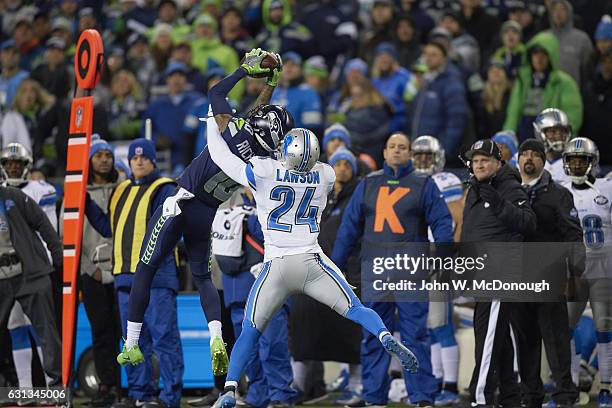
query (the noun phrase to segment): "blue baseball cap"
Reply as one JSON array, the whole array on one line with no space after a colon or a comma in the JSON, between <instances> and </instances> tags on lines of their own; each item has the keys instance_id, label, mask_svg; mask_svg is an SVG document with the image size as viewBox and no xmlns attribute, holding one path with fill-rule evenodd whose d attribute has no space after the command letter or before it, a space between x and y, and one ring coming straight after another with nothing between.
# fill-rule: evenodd
<instances>
[{"instance_id":1,"label":"blue baseball cap","mask_svg":"<svg viewBox=\"0 0 612 408\"><path fill-rule=\"evenodd\" d=\"M377 56L383 53L386 53L390 55L395 59L397 59L398 55L396 47L392 44L388 42L382 42L376 47L374 51L374 55Z\"/></svg>"},{"instance_id":2,"label":"blue baseball cap","mask_svg":"<svg viewBox=\"0 0 612 408\"><path fill-rule=\"evenodd\" d=\"M290 52L287 52L282 55L282 59L284 62L289 61L291 61L298 65L302 66L302 57L297 53L293 51L288 51Z\"/></svg>"},{"instance_id":3,"label":"blue baseball cap","mask_svg":"<svg viewBox=\"0 0 612 408\"><path fill-rule=\"evenodd\" d=\"M363 76L367 76L368 67L365 61L359 58L356 58L349 60L346 64L343 71L344 76L347 76L351 71L356 70L362 74Z\"/></svg>"},{"instance_id":4,"label":"blue baseball cap","mask_svg":"<svg viewBox=\"0 0 612 408\"><path fill-rule=\"evenodd\" d=\"M152 141L150 141L144 138L140 138L135 140L129 145L128 152L128 160L131 161L133 157L138 155L143 156L147 158L156 166L156 156L155 147Z\"/></svg>"},{"instance_id":5,"label":"blue baseball cap","mask_svg":"<svg viewBox=\"0 0 612 408\"><path fill-rule=\"evenodd\" d=\"M179 72L183 74L183 75L187 75L188 71L187 67L184 63L175 61L176 62L171 62L166 69L164 73L165 76L167 77L177 72Z\"/></svg>"}]
</instances>

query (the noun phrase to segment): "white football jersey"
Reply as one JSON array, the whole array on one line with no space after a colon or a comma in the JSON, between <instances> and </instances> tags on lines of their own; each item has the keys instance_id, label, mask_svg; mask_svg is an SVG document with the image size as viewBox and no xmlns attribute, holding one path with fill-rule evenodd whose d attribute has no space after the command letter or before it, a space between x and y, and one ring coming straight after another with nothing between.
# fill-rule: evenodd
<instances>
[{"instance_id":1,"label":"white football jersey","mask_svg":"<svg viewBox=\"0 0 612 408\"><path fill-rule=\"evenodd\" d=\"M544 169L550 172L553 180L554 181L560 184L571 182L571 178L565 173L563 165L563 160L560 158L555 161L551 163L547 159L545 163Z\"/></svg>"},{"instance_id":2,"label":"white football jersey","mask_svg":"<svg viewBox=\"0 0 612 408\"><path fill-rule=\"evenodd\" d=\"M58 228L58 223L56 209L56 205L57 197L55 188L50 184L44 181L39 181L29 180L21 189L24 193L34 200L42 209L45 213L56 231Z\"/></svg>"},{"instance_id":3,"label":"white football jersey","mask_svg":"<svg viewBox=\"0 0 612 408\"><path fill-rule=\"evenodd\" d=\"M459 200L463 198L463 186L459 177L452 173L448 172L442 172L431 175L431 177L440 191L442 196L447 204L454 201ZM430 242L435 242L431 228L428 226L428 238ZM455 227L455 223L453 220L453 228Z\"/></svg>"},{"instance_id":4,"label":"white football jersey","mask_svg":"<svg viewBox=\"0 0 612 408\"><path fill-rule=\"evenodd\" d=\"M461 180L455 174L448 172L441 172L435 174L431 176L436 185L440 191L446 203L461 199L463 198L463 186Z\"/></svg>"},{"instance_id":5,"label":"white football jersey","mask_svg":"<svg viewBox=\"0 0 612 408\"><path fill-rule=\"evenodd\" d=\"M612 277L612 179L595 179L594 188L578 189L573 186L571 182L563 184L573 194L575 206L582 226L587 256L587 261L584 276L590 278Z\"/></svg>"},{"instance_id":6,"label":"white football jersey","mask_svg":"<svg viewBox=\"0 0 612 408\"><path fill-rule=\"evenodd\" d=\"M288 255L311 253L322 253L318 240L320 220L327 202L327 197L334 185L335 179L335 174L331 166L325 163L317 162L310 172L303 174L290 171L284 168L279 161L266 157L257 157L250 160L251 166L247 166L246 173L255 198L258 217L264 235L265 261Z\"/></svg>"}]
</instances>

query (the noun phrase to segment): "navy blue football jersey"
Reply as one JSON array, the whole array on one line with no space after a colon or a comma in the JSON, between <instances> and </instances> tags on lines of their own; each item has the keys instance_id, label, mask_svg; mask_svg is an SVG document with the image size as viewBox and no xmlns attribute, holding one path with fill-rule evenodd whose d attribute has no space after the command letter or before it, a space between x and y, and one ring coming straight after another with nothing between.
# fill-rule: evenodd
<instances>
[{"instance_id":1,"label":"navy blue football jersey","mask_svg":"<svg viewBox=\"0 0 612 408\"><path fill-rule=\"evenodd\" d=\"M217 207L222 203L230 198L234 191L241 186L225 174L214 162L206 146L203 151L189 164L177 179L177 184L195 195L197 199L213 207ZM225 131L222 132L222 136L228 145L233 154L239 157L246 162L253 156L269 156L268 152L260 146L255 137L252 128L244 118L232 117Z\"/></svg>"}]
</instances>

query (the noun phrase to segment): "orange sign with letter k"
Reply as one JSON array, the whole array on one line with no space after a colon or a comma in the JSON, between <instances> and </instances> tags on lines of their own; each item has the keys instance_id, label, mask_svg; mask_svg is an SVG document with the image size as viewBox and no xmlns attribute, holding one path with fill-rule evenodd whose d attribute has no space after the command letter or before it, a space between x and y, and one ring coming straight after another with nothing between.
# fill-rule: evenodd
<instances>
[{"instance_id":1,"label":"orange sign with letter k","mask_svg":"<svg viewBox=\"0 0 612 408\"><path fill-rule=\"evenodd\" d=\"M400 234L404 233L404 229L395 211L394 206L397 202L411 191L411 188L401 187L397 187L391 192L389 186L382 186L379 190L376 203L376 213L374 227L374 232L382 232L386 223L390 226L391 232Z\"/></svg>"}]
</instances>

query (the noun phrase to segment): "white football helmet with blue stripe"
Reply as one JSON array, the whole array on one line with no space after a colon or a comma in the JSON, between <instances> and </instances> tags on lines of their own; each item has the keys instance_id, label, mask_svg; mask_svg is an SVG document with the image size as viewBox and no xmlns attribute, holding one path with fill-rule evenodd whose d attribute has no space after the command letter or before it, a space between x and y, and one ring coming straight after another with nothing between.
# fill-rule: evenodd
<instances>
[{"instance_id":1,"label":"white football helmet with blue stripe","mask_svg":"<svg viewBox=\"0 0 612 408\"><path fill-rule=\"evenodd\" d=\"M598 167L599 161L599 150L595 143L590 139L583 137L577 137L569 141L564 150L562 157L564 170L566 174L570 176L574 184L584 184L588 179L588 175L596 176L599 169ZM582 157L587 160L588 166L583 174L576 174L570 165L570 157Z\"/></svg>"},{"instance_id":2,"label":"white football helmet with blue stripe","mask_svg":"<svg viewBox=\"0 0 612 408\"><path fill-rule=\"evenodd\" d=\"M420 153L425 154L431 154L431 162L429 166L425 168L417 166L415 162L415 173L427 175L431 175L442 171L445 165L445 152L437 138L428 135L424 135L416 138L412 143L411 148L413 156Z\"/></svg>"},{"instance_id":3,"label":"white football helmet with blue stripe","mask_svg":"<svg viewBox=\"0 0 612 408\"><path fill-rule=\"evenodd\" d=\"M311 170L318 160L320 155L320 149L318 139L312 131L302 128L294 128L286 134L281 147L280 156L280 160L283 166L289 170L299 173L306 173Z\"/></svg>"},{"instance_id":4,"label":"white football helmet with blue stripe","mask_svg":"<svg viewBox=\"0 0 612 408\"><path fill-rule=\"evenodd\" d=\"M10 143L2 149L0 156L0 164L2 167L1 172L4 179L8 185L17 186L28 180L29 173L33 163L32 155L26 147L19 143ZM8 161L19 161L23 163L23 167L22 174L17 178L10 178L4 168Z\"/></svg>"}]
</instances>

